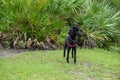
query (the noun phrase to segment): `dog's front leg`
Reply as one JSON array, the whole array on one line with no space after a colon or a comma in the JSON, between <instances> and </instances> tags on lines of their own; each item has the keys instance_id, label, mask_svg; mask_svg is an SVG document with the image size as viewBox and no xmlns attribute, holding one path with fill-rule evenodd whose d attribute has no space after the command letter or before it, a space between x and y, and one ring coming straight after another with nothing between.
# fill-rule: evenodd
<instances>
[{"instance_id":1,"label":"dog's front leg","mask_svg":"<svg viewBox=\"0 0 120 80\"><path fill-rule=\"evenodd\" d=\"M67 47L67 63L69 63L69 53L71 48L69 47Z\"/></svg>"},{"instance_id":2,"label":"dog's front leg","mask_svg":"<svg viewBox=\"0 0 120 80\"><path fill-rule=\"evenodd\" d=\"M76 64L76 47L72 50L74 51L73 55L74 53L74 64Z\"/></svg>"},{"instance_id":3,"label":"dog's front leg","mask_svg":"<svg viewBox=\"0 0 120 80\"><path fill-rule=\"evenodd\" d=\"M72 47L72 53L71 54L73 59L73 55L74 49Z\"/></svg>"}]
</instances>

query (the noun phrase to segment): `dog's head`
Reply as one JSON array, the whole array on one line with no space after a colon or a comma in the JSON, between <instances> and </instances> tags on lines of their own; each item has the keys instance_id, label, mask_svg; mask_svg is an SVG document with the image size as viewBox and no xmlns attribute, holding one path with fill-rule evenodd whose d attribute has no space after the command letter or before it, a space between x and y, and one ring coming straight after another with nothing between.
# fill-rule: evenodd
<instances>
[{"instance_id":1,"label":"dog's head","mask_svg":"<svg viewBox=\"0 0 120 80\"><path fill-rule=\"evenodd\" d=\"M78 26L73 26L73 29L75 36L81 36L82 34L82 30L80 30Z\"/></svg>"}]
</instances>

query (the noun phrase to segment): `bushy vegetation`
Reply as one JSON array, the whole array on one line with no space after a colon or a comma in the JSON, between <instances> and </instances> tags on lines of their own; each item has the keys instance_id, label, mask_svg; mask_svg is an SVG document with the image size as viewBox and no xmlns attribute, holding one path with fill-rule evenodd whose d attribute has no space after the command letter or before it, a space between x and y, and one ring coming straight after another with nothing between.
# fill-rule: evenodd
<instances>
[{"instance_id":1,"label":"bushy vegetation","mask_svg":"<svg viewBox=\"0 0 120 80\"><path fill-rule=\"evenodd\" d=\"M21 0L0 0L0 36L0 40L2 45L4 44L11 45L15 47L15 45L21 45L25 44L25 47L30 40L33 42L37 41L37 46L41 42L49 42L57 46L59 46L63 43L66 36L68 30L73 24L75 22L79 23L80 26L82 30L83 34L80 40L78 41L83 44L85 40L92 40L96 43L98 47L107 48L111 46L120 46L120 40L119 42L120 36L120 10L119 4L120 6L120 1L118 0L69 0Z\"/></svg>"}]
</instances>

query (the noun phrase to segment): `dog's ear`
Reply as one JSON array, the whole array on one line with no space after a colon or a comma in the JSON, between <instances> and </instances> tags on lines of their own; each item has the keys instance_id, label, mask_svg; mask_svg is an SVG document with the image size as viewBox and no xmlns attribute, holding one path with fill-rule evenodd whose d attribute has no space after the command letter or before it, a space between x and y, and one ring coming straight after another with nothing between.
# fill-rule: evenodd
<instances>
[{"instance_id":1,"label":"dog's ear","mask_svg":"<svg viewBox=\"0 0 120 80\"><path fill-rule=\"evenodd\" d=\"M74 32L72 28L71 28L68 33L70 36L73 35L73 31Z\"/></svg>"},{"instance_id":2,"label":"dog's ear","mask_svg":"<svg viewBox=\"0 0 120 80\"><path fill-rule=\"evenodd\" d=\"M75 31L79 31L79 27L77 26L73 26L73 30Z\"/></svg>"}]
</instances>

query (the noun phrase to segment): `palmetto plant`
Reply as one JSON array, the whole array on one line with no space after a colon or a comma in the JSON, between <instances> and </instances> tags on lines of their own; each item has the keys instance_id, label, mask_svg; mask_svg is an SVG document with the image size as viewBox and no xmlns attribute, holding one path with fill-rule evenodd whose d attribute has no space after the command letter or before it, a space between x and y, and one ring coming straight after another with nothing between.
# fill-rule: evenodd
<instances>
[{"instance_id":1,"label":"palmetto plant","mask_svg":"<svg viewBox=\"0 0 120 80\"><path fill-rule=\"evenodd\" d=\"M81 22L82 20L83 24L82 28L85 35L84 38L89 40L90 39L91 39L97 42L98 43L103 44L106 42L104 41L109 41L118 36L119 32L116 28L117 22L118 19L119 21L120 17L120 11L117 11L117 12L112 8L110 7L109 3L105 1L106 0L100 2L89 0L85 0L85 1L82 5L82 12L78 13L80 14L76 16L75 19L76 21Z\"/></svg>"},{"instance_id":2,"label":"palmetto plant","mask_svg":"<svg viewBox=\"0 0 120 80\"><path fill-rule=\"evenodd\" d=\"M82 31L83 29L84 37L83 35L84 40L87 39L91 39L95 41L97 41L95 42L102 45L107 41L111 41L113 42L118 39L119 31L120 33L119 26L120 12L118 8L118 6L116 9L111 6L110 2L116 3L118 0L107 2L109 1L104 0L100 1L101 0L0 0L0 31L5 32L12 34L12 37L16 37L20 35L18 34L22 34L22 35L26 34L27 38L26 40L30 38L32 39L36 39L39 41L44 41L46 36L53 35L59 39L61 38L61 41L63 41L63 39L67 33L66 30L70 27L65 27L66 22L71 26L75 21L84 25L81 25Z\"/></svg>"},{"instance_id":3,"label":"palmetto plant","mask_svg":"<svg viewBox=\"0 0 120 80\"><path fill-rule=\"evenodd\" d=\"M3 10L2 8L3 12L2 10L1 15L3 15L2 21L6 23L7 26L5 27L10 28L14 30L16 29L18 30L22 33L27 33L28 35L28 37L33 37L33 38L37 36L35 35L39 33L36 32L40 31L39 32L43 33L43 34L40 34L39 37L42 37L40 36L44 34L44 33L44 31L42 30L45 26L46 28L45 24L47 25L49 25L44 22L48 22L49 16L50 15L42 13L43 8L46 4L46 0L35 0L37 1L31 0L27 0L29 1L23 0L12 0L8 1L6 0L2 0L2 6ZM3 27L1 25L1 31ZM5 22L6 20L8 22Z\"/></svg>"}]
</instances>

